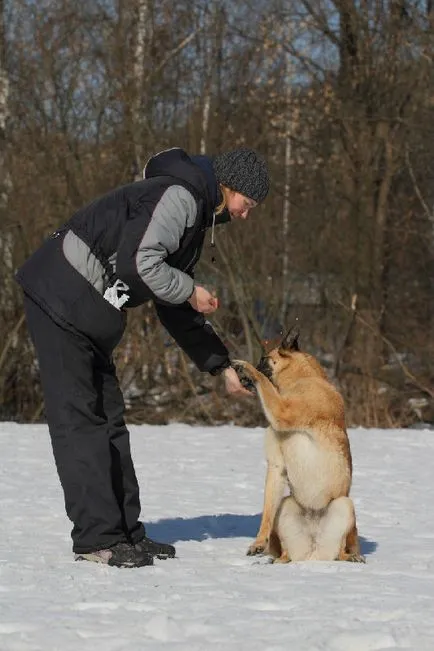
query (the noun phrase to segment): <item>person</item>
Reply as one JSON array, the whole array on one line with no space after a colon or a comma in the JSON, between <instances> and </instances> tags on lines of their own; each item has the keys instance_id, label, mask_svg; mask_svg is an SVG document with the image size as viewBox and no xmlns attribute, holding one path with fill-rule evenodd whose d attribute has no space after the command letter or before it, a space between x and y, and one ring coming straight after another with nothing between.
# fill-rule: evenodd
<instances>
[{"instance_id":1,"label":"person","mask_svg":"<svg viewBox=\"0 0 434 651\"><path fill-rule=\"evenodd\" d=\"M154 301L160 322L200 370L215 375L222 374L228 394L247 394L231 365L228 351L205 317L218 309L218 298L194 280L194 268L200 256L206 231L217 224L247 218L250 211L268 194L269 178L266 163L258 153L248 148L224 152L214 157L190 156L181 148L171 148L150 158L144 170L143 179L115 189L78 210L65 224L48 237L17 271L16 278L22 288L27 325L37 354L46 415L57 470L64 494L66 512L72 523L72 547L76 560L87 560L122 567L152 566L154 557L175 557L175 547L149 539L140 517L139 489L130 450L129 433L124 420L125 406L111 355L124 334L127 310L150 300Z\"/></svg>"}]
</instances>

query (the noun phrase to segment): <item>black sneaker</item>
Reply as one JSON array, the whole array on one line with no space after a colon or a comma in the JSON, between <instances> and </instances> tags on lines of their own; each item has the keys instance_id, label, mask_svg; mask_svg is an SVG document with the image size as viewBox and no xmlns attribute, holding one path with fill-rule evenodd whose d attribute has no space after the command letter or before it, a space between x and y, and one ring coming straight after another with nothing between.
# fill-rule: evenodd
<instances>
[{"instance_id":1,"label":"black sneaker","mask_svg":"<svg viewBox=\"0 0 434 651\"><path fill-rule=\"evenodd\" d=\"M136 549L140 549L142 552L155 556L160 559L174 558L176 553L175 547L169 544L155 541L145 536L145 537L135 544Z\"/></svg>"},{"instance_id":2,"label":"black sneaker","mask_svg":"<svg viewBox=\"0 0 434 651\"><path fill-rule=\"evenodd\" d=\"M112 547L88 553L79 553L75 554L75 560L79 561L84 560L105 564L118 567L140 567L149 565L153 565L153 556L144 550L125 542L119 542Z\"/></svg>"}]
</instances>

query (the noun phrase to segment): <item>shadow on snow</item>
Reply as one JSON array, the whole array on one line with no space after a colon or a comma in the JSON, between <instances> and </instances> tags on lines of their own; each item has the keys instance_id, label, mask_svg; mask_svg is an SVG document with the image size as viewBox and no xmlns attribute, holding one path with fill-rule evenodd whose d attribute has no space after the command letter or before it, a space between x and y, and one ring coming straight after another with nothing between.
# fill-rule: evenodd
<instances>
[{"instance_id":1,"label":"shadow on snow","mask_svg":"<svg viewBox=\"0 0 434 651\"><path fill-rule=\"evenodd\" d=\"M207 515L190 518L180 518L166 519L151 523L146 523L146 533L149 537L169 543L192 540L200 542L210 538L233 538L240 537L255 538L262 514L250 515L222 514L220 515Z\"/></svg>"},{"instance_id":2,"label":"shadow on snow","mask_svg":"<svg viewBox=\"0 0 434 651\"><path fill-rule=\"evenodd\" d=\"M261 517L261 513L254 515L242 515L230 514L206 515L190 518L179 518L165 519L150 523L146 523L146 532L149 537L164 542L173 543L192 540L200 542L211 538L233 538L244 537L254 539L259 528ZM377 549L377 543L359 535L362 554L366 556L371 554Z\"/></svg>"}]
</instances>

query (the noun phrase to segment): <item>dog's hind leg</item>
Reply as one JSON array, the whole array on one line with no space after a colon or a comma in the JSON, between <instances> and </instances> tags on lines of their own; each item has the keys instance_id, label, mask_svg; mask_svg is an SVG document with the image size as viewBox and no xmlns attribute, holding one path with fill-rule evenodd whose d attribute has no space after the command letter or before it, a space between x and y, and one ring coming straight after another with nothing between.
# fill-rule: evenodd
<instances>
[{"instance_id":1,"label":"dog's hind leg","mask_svg":"<svg viewBox=\"0 0 434 651\"><path fill-rule=\"evenodd\" d=\"M341 550L339 560L343 560L353 562L360 562L365 563L365 558L361 553L357 527L355 521L353 527L348 534L346 539L345 548Z\"/></svg>"},{"instance_id":2,"label":"dog's hind leg","mask_svg":"<svg viewBox=\"0 0 434 651\"><path fill-rule=\"evenodd\" d=\"M355 525L355 515L353 501L348 497L343 496L332 500L325 513L320 519L318 525L316 534L315 547L311 557L312 560L321 560L325 561L336 560L349 560L345 551L348 534L352 531Z\"/></svg>"},{"instance_id":3,"label":"dog's hind leg","mask_svg":"<svg viewBox=\"0 0 434 651\"><path fill-rule=\"evenodd\" d=\"M275 526L275 530L280 541L281 549L281 555L278 562L301 561L306 560L310 557L313 547L313 540L310 528L303 509L299 506L293 497L285 497L282 501L276 516Z\"/></svg>"}]
</instances>

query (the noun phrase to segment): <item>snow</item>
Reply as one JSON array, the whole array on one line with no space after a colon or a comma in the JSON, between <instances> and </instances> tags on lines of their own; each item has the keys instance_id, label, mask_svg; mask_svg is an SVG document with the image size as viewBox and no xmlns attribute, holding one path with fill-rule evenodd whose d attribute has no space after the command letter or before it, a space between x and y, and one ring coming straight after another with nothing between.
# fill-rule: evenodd
<instances>
[{"instance_id":1,"label":"snow","mask_svg":"<svg viewBox=\"0 0 434 651\"><path fill-rule=\"evenodd\" d=\"M262 651L371 651L385 649L434 650L434 432L426 430L350 430L355 471L352 491L366 564L312 562L283 565L268 564L265 557L247 557L245 553L259 525L265 471L262 430L233 427L194 427L178 424L161 427L131 426L133 456L141 489L143 515L150 537L177 544L177 559L156 561L156 566L125 570L73 560L69 535L70 524L65 515L46 426L0 423L0 651L102 651L141 650L207 651L211 649Z\"/></svg>"}]
</instances>

